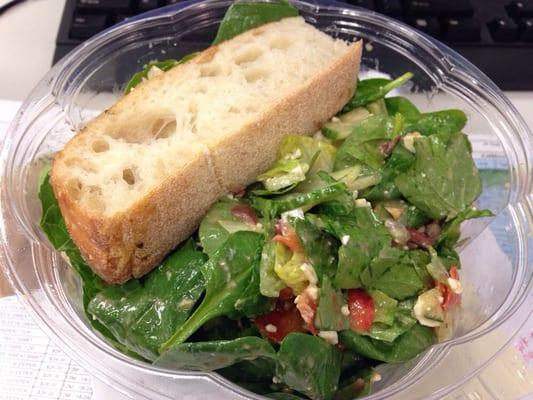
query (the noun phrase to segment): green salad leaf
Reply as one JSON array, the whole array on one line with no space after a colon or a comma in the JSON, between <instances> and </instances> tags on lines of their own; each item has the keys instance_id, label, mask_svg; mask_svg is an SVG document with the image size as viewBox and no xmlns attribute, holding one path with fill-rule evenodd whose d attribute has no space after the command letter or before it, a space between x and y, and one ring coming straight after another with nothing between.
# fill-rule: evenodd
<instances>
[{"instance_id":1,"label":"green salad leaf","mask_svg":"<svg viewBox=\"0 0 533 400\"><path fill-rule=\"evenodd\" d=\"M201 304L183 325L182 324L171 338L160 347L160 354L172 347L183 342L206 322L218 316L240 314L261 314L265 309L265 304L259 290L259 264L261 251L263 244L263 238L261 234L250 232L236 232L229 237L202 268L202 272L206 281L206 292Z\"/></svg>"},{"instance_id":2,"label":"green salad leaf","mask_svg":"<svg viewBox=\"0 0 533 400\"><path fill-rule=\"evenodd\" d=\"M359 81L357 87L356 93L354 95L343 108L341 112L347 112L359 107L364 106L383 97L392 90L402 85L413 77L412 73L408 72L393 80L381 78L373 78Z\"/></svg>"},{"instance_id":3,"label":"green salad leaf","mask_svg":"<svg viewBox=\"0 0 533 400\"><path fill-rule=\"evenodd\" d=\"M433 112L420 114L417 119L412 119L412 123L405 127L405 132L418 132L423 135L428 136L434 134L448 135L460 132L466 124L467 118L463 111L455 109L450 109L448 110L444 110Z\"/></svg>"},{"instance_id":4,"label":"green salad leaf","mask_svg":"<svg viewBox=\"0 0 533 400\"><path fill-rule=\"evenodd\" d=\"M285 282L282 281L275 271L276 261L276 252L277 244L273 241L269 240L265 244L262 251L260 266L260 291L263 296L272 297L278 297L281 290L287 286Z\"/></svg>"},{"instance_id":5,"label":"green salad leaf","mask_svg":"<svg viewBox=\"0 0 533 400\"><path fill-rule=\"evenodd\" d=\"M242 337L232 340L225 340L206 342L202 342L180 343L171 347L160 356L153 364L160 366L179 369L198 370L215 370L226 367L245 360L254 360L261 357L265 357L274 358L276 354L272 346L265 340L258 337L250 336L246 337Z\"/></svg>"},{"instance_id":6,"label":"green salad leaf","mask_svg":"<svg viewBox=\"0 0 533 400\"><path fill-rule=\"evenodd\" d=\"M385 159L385 154L380 150L380 145L398 135L399 131L395 125L395 119L382 114L369 117L357 124L354 128L352 132L342 144L339 149L335 161L335 170L341 170L361 162L375 169L381 168Z\"/></svg>"},{"instance_id":7,"label":"green salad leaf","mask_svg":"<svg viewBox=\"0 0 533 400\"><path fill-rule=\"evenodd\" d=\"M306 395L312 399L331 399L337 389L341 370L341 364L342 356L339 350L319 337L301 333L289 333L282 342L277 355L278 361L276 369L276 377L293 389Z\"/></svg>"},{"instance_id":8,"label":"green salad leaf","mask_svg":"<svg viewBox=\"0 0 533 400\"><path fill-rule=\"evenodd\" d=\"M339 249L338 256L338 268L334 280L335 286L344 289L361 287L361 283L360 276L363 270L368 267L373 258L376 257L385 246L389 246L391 242L391 237L388 231L374 213L370 207L360 207L355 209L350 216L324 217L328 229L340 240L342 244Z\"/></svg>"},{"instance_id":9,"label":"green salad leaf","mask_svg":"<svg viewBox=\"0 0 533 400\"><path fill-rule=\"evenodd\" d=\"M316 327L321 330L330 331L338 331L350 328L349 327L349 320L341 311L341 307L346 304L344 297L341 291L334 288L328 276L324 276L320 289L320 295L318 305L314 322Z\"/></svg>"},{"instance_id":10,"label":"green salad leaf","mask_svg":"<svg viewBox=\"0 0 533 400\"><path fill-rule=\"evenodd\" d=\"M259 226L244 222L244 221L231 212L233 208L247 204L234 199L224 198L213 204L203 219L199 228L199 239L205 253L211 257L232 234L238 231L244 231L261 232L264 230Z\"/></svg>"},{"instance_id":11,"label":"green salad leaf","mask_svg":"<svg viewBox=\"0 0 533 400\"><path fill-rule=\"evenodd\" d=\"M186 321L205 288L201 267L205 262L207 257L201 252L195 249L192 241L188 241L168 257L162 264L141 280L133 279L122 285L109 286L94 296L88 306L88 312L110 331L118 341L147 359L152 360L157 359L159 347L171 337L177 329Z\"/></svg>"},{"instance_id":12,"label":"green salad leaf","mask_svg":"<svg viewBox=\"0 0 533 400\"><path fill-rule=\"evenodd\" d=\"M460 212L460 213L453 219L445 223L436 241L437 246L446 247L451 249L458 243L460 236L460 226L465 220L486 217L490 217L494 215L490 210L481 210L471 207L470 207Z\"/></svg>"},{"instance_id":13,"label":"green salad leaf","mask_svg":"<svg viewBox=\"0 0 533 400\"><path fill-rule=\"evenodd\" d=\"M408 99L399 95L394 97L388 97L384 99L388 113L391 115L401 114L408 123L420 119L421 113L415 105Z\"/></svg>"},{"instance_id":14,"label":"green salad leaf","mask_svg":"<svg viewBox=\"0 0 533 400\"><path fill-rule=\"evenodd\" d=\"M431 217L437 220L444 219L450 220L471 205L481 192L481 182L478 171L472 158L470 144L465 134L457 133L451 135L448 140L439 135L435 134L428 137L422 137L415 140L416 161L407 172L399 175L395 179L395 183L407 200Z\"/></svg>"},{"instance_id":15,"label":"green salad leaf","mask_svg":"<svg viewBox=\"0 0 533 400\"><path fill-rule=\"evenodd\" d=\"M256 27L288 17L294 17L299 15L298 10L285 0L276 0L269 2L258 2L247 0L236 0L227 11L220 25L215 39L212 44L215 45Z\"/></svg>"},{"instance_id":16,"label":"green salad leaf","mask_svg":"<svg viewBox=\"0 0 533 400\"><path fill-rule=\"evenodd\" d=\"M361 355L372 359L390 363L397 363L407 361L415 357L430 346L435 343L436 339L432 329L416 323L408 330L391 343L378 340L359 334L351 330L346 330L339 333L339 340L345 347Z\"/></svg>"}]
</instances>

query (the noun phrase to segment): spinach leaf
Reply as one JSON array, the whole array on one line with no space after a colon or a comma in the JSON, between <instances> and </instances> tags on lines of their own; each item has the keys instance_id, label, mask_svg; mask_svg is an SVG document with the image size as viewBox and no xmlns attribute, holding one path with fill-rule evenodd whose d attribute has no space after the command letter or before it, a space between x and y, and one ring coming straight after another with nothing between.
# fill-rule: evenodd
<instances>
[{"instance_id":1,"label":"spinach leaf","mask_svg":"<svg viewBox=\"0 0 533 400\"><path fill-rule=\"evenodd\" d=\"M41 202L42 212L40 223L41 228L48 238L56 250L65 254L69 261L70 266L76 271L80 278L83 290L83 307L88 321L94 329L100 332L104 337L108 338L112 345L120 351L135 358L143 358L138 355L117 341L113 334L102 324L87 314L87 309L89 302L93 297L108 285L97 275L93 272L83 258L79 250L70 237L67 229L57 201L54 195L49 176L50 166L46 166L40 174L38 195Z\"/></svg>"},{"instance_id":2,"label":"spinach leaf","mask_svg":"<svg viewBox=\"0 0 533 400\"><path fill-rule=\"evenodd\" d=\"M307 219L296 219L294 222L294 227L304 249L304 253L314 269L321 283L325 276L333 277L336 271L338 246L337 241L329 234L320 230L311 222Z\"/></svg>"},{"instance_id":3,"label":"spinach leaf","mask_svg":"<svg viewBox=\"0 0 533 400\"><path fill-rule=\"evenodd\" d=\"M176 330L186 321L204 289L204 280L200 269L207 257L201 252L195 249L192 241L188 241L171 255L157 268L141 280L131 280L122 285L111 286L104 289L91 300L88 306L88 312L113 333L117 340L147 359L153 360L159 356L158 348L173 335Z\"/></svg>"},{"instance_id":4,"label":"spinach leaf","mask_svg":"<svg viewBox=\"0 0 533 400\"><path fill-rule=\"evenodd\" d=\"M405 120L408 122L415 121L419 119L421 114L417 107L409 100L407 98L400 96L390 97L384 99L388 113L391 115L395 115L398 113L404 116Z\"/></svg>"},{"instance_id":5,"label":"spinach leaf","mask_svg":"<svg viewBox=\"0 0 533 400\"><path fill-rule=\"evenodd\" d=\"M445 110L421 114L418 119L417 119L405 127L404 132L412 132L416 131L426 136L437 134L448 135L460 132L466 124L467 118L463 111L455 109L451 109Z\"/></svg>"},{"instance_id":6,"label":"spinach leaf","mask_svg":"<svg viewBox=\"0 0 533 400\"><path fill-rule=\"evenodd\" d=\"M368 190L364 191L362 194L363 197L370 201L396 199L400 198L401 194L395 183L396 177L402 173L408 171L415 162L415 156L401 145L397 145L388 159L383 167L382 178L380 182L376 185Z\"/></svg>"},{"instance_id":7,"label":"spinach leaf","mask_svg":"<svg viewBox=\"0 0 533 400\"><path fill-rule=\"evenodd\" d=\"M219 27L216 38L212 44L215 45L232 38L244 32L267 23L277 21L287 17L299 16L298 10L285 0L276 0L266 3L255 2L248 0L236 0L227 11Z\"/></svg>"},{"instance_id":8,"label":"spinach leaf","mask_svg":"<svg viewBox=\"0 0 533 400\"><path fill-rule=\"evenodd\" d=\"M340 170L361 162L375 169L379 169L383 164L385 159L385 155L380 149L380 145L386 141L393 139L399 133L395 129L394 119L382 114L368 117L355 126L352 132L339 148L335 162L335 170Z\"/></svg>"},{"instance_id":9,"label":"spinach leaf","mask_svg":"<svg viewBox=\"0 0 533 400\"><path fill-rule=\"evenodd\" d=\"M395 178L395 182L401 193L414 205L434 219L439 220L445 217L449 220L471 205L474 200L479 196L481 189L481 182L478 171L472 159L470 143L464 134L457 133L450 136L448 142L439 135L432 135L428 137L422 137L415 140L416 161L407 172L399 175Z\"/></svg>"},{"instance_id":10,"label":"spinach leaf","mask_svg":"<svg viewBox=\"0 0 533 400\"><path fill-rule=\"evenodd\" d=\"M143 69L132 76L128 82L124 91L126 95L131 92L134 88L148 78L150 70L154 67L158 68L162 71L167 71L177 65L184 63L189 60L195 57L199 52L195 52L185 56L179 60L171 59L156 61L144 65Z\"/></svg>"},{"instance_id":11,"label":"spinach leaf","mask_svg":"<svg viewBox=\"0 0 533 400\"><path fill-rule=\"evenodd\" d=\"M306 395L312 399L331 399L337 389L341 368L342 355L337 349L319 337L301 333L291 333L283 339L277 355L278 359L276 370L276 377L293 389Z\"/></svg>"},{"instance_id":12,"label":"spinach leaf","mask_svg":"<svg viewBox=\"0 0 533 400\"><path fill-rule=\"evenodd\" d=\"M432 329L421 325L417 323L411 328L400 336L392 343L388 343L370 338L359 334L351 330L346 330L339 333L339 341L346 347L359 354L369 358L389 363L397 363L407 361L415 357L437 341Z\"/></svg>"},{"instance_id":13,"label":"spinach leaf","mask_svg":"<svg viewBox=\"0 0 533 400\"><path fill-rule=\"evenodd\" d=\"M361 106L364 106L383 97L392 90L402 85L413 77L412 73L408 72L393 80L377 78L362 80L358 82L356 93L354 95L343 108L341 112L345 113Z\"/></svg>"},{"instance_id":14,"label":"spinach leaf","mask_svg":"<svg viewBox=\"0 0 533 400\"><path fill-rule=\"evenodd\" d=\"M334 288L329 278L325 276L322 281L320 289L320 296L315 318L314 322L316 327L321 330L332 331L338 331L350 328L348 317L342 314L341 307L346 304L344 297L341 291Z\"/></svg>"},{"instance_id":15,"label":"spinach leaf","mask_svg":"<svg viewBox=\"0 0 533 400\"><path fill-rule=\"evenodd\" d=\"M321 203L335 199L338 196L345 193L346 189L346 185L340 181L334 183L307 193L292 193L274 198L275 199L268 199L254 196L251 200L252 206L261 213L264 217L271 218L284 212L298 208L302 208L306 211Z\"/></svg>"},{"instance_id":16,"label":"spinach leaf","mask_svg":"<svg viewBox=\"0 0 533 400\"><path fill-rule=\"evenodd\" d=\"M368 266L373 258L377 256L384 247L390 245L391 237L388 231L374 213L370 207L360 207L354 209L353 213L349 216L343 217L323 217L329 231L335 235L342 243L338 253L338 268L334 280L335 286L344 289L360 287L361 283L359 276L364 269Z\"/></svg>"},{"instance_id":17,"label":"spinach leaf","mask_svg":"<svg viewBox=\"0 0 533 400\"><path fill-rule=\"evenodd\" d=\"M274 358L261 357L253 360L246 360L238 362L232 365L218 370L217 372L226 378L236 382L267 382L271 385L275 370L276 362Z\"/></svg>"},{"instance_id":18,"label":"spinach leaf","mask_svg":"<svg viewBox=\"0 0 533 400\"><path fill-rule=\"evenodd\" d=\"M278 400L300 400L305 398L298 396L294 394L282 392L276 392L274 393L270 393L266 395L266 397Z\"/></svg>"},{"instance_id":19,"label":"spinach leaf","mask_svg":"<svg viewBox=\"0 0 533 400\"><path fill-rule=\"evenodd\" d=\"M341 382L339 390L335 393L334 400L351 400L369 395L372 388L373 382L374 372L372 368L366 368L359 371L348 379L346 379Z\"/></svg>"},{"instance_id":20,"label":"spinach leaf","mask_svg":"<svg viewBox=\"0 0 533 400\"><path fill-rule=\"evenodd\" d=\"M160 349L161 354L173 346L183 342L206 322L218 316L239 314L244 315L260 314L265 311L266 304L259 291L259 263L263 240L262 235L251 232L236 232L229 237L202 268L202 272L206 281L206 293L201 304L190 317Z\"/></svg>"},{"instance_id":21,"label":"spinach leaf","mask_svg":"<svg viewBox=\"0 0 533 400\"><path fill-rule=\"evenodd\" d=\"M252 360L262 357L267 357L274 358L276 354L271 345L265 340L260 337L249 336L227 341L180 343L171 347L155 360L154 364L158 366L180 369L197 370L216 370L236 363L245 360Z\"/></svg>"},{"instance_id":22,"label":"spinach leaf","mask_svg":"<svg viewBox=\"0 0 533 400\"><path fill-rule=\"evenodd\" d=\"M415 268L410 262L409 255L398 249L389 247L383 249L376 258L372 260L368 268L361 273L360 278L363 287L370 289L376 289L395 299L401 300L415 295L425 288L424 283Z\"/></svg>"},{"instance_id":23,"label":"spinach leaf","mask_svg":"<svg viewBox=\"0 0 533 400\"><path fill-rule=\"evenodd\" d=\"M212 257L213 255L229 237L233 233L240 231L262 232L262 228L258 226L247 223L232 213L232 209L237 206L245 204L235 199L223 198L214 204L203 219L199 228L199 239L205 253Z\"/></svg>"},{"instance_id":24,"label":"spinach leaf","mask_svg":"<svg viewBox=\"0 0 533 400\"><path fill-rule=\"evenodd\" d=\"M460 227L461 223L469 219L485 217L489 217L495 215L489 210L479 210L475 208L471 207L460 212L456 217L449 221L445 223L436 242L436 245L452 249L457 243L460 237Z\"/></svg>"}]
</instances>

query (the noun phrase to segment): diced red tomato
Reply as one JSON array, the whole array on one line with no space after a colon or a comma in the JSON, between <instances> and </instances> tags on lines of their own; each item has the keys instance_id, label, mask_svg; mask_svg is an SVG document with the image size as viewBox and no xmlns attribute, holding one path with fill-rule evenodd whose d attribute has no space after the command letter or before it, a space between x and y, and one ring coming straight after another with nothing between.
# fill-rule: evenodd
<instances>
[{"instance_id":1,"label":"diced red tomato","mask_svg":"<svg viewBox=\"0 0 533 400\"><path fill-rule=\"evenodd\" d=\"M244 188L236 190L232 193L235 197L240 198L244 197L246 193L246 189Z\"/></svg>"},{"instance_id":2,"label":"diced red tomato","mask_svg":"<svg viewBox=\"0 0 533 400\"><path fill-rule=\"evenodd\" d=\"M276 309L264 315L260 316L255 319L255 323L263 336L268 338L275 342L280 343L289 333L296 332L304 332L304 322L298 310L292 302L284 302L278 301Z\"/></svg>"},{"instance_id":3,"label":"diced red tomato","mask_svg":"<svg viewBox=\"0 0 533 400\"><path fill-rule=\"evenodd\" d=\"M444 299L442 304L442 308L446 311L455 305L460 304L461 300L461 295L454 292L448 286L438 282L437 287L441 293ZM457 267L451 266L449 273L451 278L459 280L459 275Z\"/></svg>"},{"instance_id":4,"label":"diced red tomato","mask_svg":"<svg viewBox=\"0 0 533 400\"><path fill-rule=\"evenodd\" d=\"M433 240L427 235L413 228L407 228L408 231L410 235L409 241L423 247L431 246L433 242Z\"/></svg>"},{"instance_id":5,"label":"diced red tomato","mask_svg":"<svg viewBox=\"0 0 533 400\"><path fill-rule=\"evenodd\" d=\"M294 299L294 294L291 288L289 287L283 288L285 289L280 290L278 298L280 300L287 301L292 299L293 297Z\"/></svg>"},{"instance_id":6,"label":"diced red tomato","mask_svg":"<svg viewBox=\"0 0 533 400\"><path fill-rule=\"evenodd\" d=\"M314 298L310 293L310 289L308 288L303 291L297 298L295 302L296 303L296 307L299 311L303 320L304 320L306 329L314 335L318 334L319 330L315 327L314 322L315 317L317 308L317 302ZM316 288L313 289L316 290Z\"/></svg>"},{"instance_id":7,"label":"diced red tomato","mask_svg":"<svg viewBox=\"0 0 533 400\"><path fill-rule=\"evenodd\" d=\"M256 225L259 220L255 212L249 205L245 204L240 204L231 208L231 213L235 216L239 218L244 222L252 225Z\"/></svg>"},{"instance_id":8,"label":"diced red tomato","mask_svg":"<svg viewBox=\"0 0 533 400\"><path fill-rule=\"evenodd\" d=\"M303 249L299 238L294 228L290 227L290 229L283 229L285 230L284 234L278 234L273 237L274 241L281 243L290 249L293 253L302 253Z\"/></svg>"},{"instance_id":9,"label":"diced red tomato","mask_svg":"<svg viewBox=\"0 0 533 400\"><path fill-rule=\"evenodd\" d=\"M348 292L348 308L350 312L350 325L353 330L361 332L365 332L370 329L374 320L375 312L373 299L367 292L361 289L350 289Z\"/></svg>"}]
</instances>

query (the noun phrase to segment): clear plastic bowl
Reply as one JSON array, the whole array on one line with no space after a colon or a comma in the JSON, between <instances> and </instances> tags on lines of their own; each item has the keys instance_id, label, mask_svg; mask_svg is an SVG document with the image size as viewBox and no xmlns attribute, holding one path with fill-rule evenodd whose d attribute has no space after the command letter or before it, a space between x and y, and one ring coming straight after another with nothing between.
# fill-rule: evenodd
<instances>
[{"instance_id":1,"label":"clear plastic bowl","mask_svg":"<svg viewBox=\"0 0 533 400\"><path fill-rule=\"evenodd\" d=\"M89 328L82 311L78 279L56 251L52 249L39 227L40 207L36 193L38 173L47 158L59 149L91 116L112 104L121 94L129 77L152 59L177 58L208 45L230 1L216 0L183 3L149 13L110 29L83 44L52 68L23 104L3 141L1 164L1 262L13 287L45 331L72 357L98 378L135 399L200 398L262 398L235 385L216 374L163 369L129 358L115 350ZM451 339L434 346L416 359L401 365L382 367L383 377L370 399L397 398L439 398L459 386L489 361L505 346L531 313L527 300L531 300L533 275L531 227L532 219L531 189L533 144L531 134L516 110L492 82L471 64L443 45L403 24L380 15L340 3L293 1L307 21L332 35L348 39L363 38L366 44L362 64L363 73L378 71L395 76L409 70L415 74L412 98L425 111L450 105L465 110L469 116L466 132L474 138L481 134L485 141L474 140L474 152L482 156L476 160L481 168L498 169L497 173L488 175L479 207L489 207L497 214L496 218L472 221L463 230L469 238L461 251L465 289L463 309ZM492 152L484 156L488 141Z\"/></svg>"}]
</instances>

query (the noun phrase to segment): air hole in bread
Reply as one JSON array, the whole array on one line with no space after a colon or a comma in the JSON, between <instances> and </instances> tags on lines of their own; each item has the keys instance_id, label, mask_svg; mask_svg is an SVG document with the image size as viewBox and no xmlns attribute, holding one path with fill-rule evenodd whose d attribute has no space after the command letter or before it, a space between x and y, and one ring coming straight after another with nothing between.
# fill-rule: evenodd
<instances>
[{"instance_id":1,"label":"air hole in bread","mask_svg":"<svg viewBox=\"0 0 533 400\"><path fill-rule=\"evenodd\" d=\"M76 178L72 178L67 181L66 185L66 189L70 197L75 201L79 201L80 199L83 186L80 180Z\"/></svg>"},{"instance_id":2,"label":"air hole in bread","mask_svg":"<svg viewBox=\"0 0 533 400\"><path fill-rule=\"evenodd\" d=\"M291 44L289 38L284 36L278 36L273 39L270 43L270 48L273 49L279 49L284 50L288 48Z\"/></svg>"},{"instance_id":3,"label":"air hole in bread","mask_svg":"<svg viewBox=\"0 0 533 400\"><path fill-rule=\"evenodd\" d=\"M222 70L219 64L213 63L209 64L207 64L201 67L200 68L200 76L203 77L214 77L222 75Z\"/></svg>"},{"instance_id":4,"label":"air hole in bread","mask_svg":"<svg viewBox=\"0 0 533 400\"><path fill-rule=\"evenodd\" d=\"M176 132L176 122L175 118L159 118L154 121L151 129L153 138L160 139L167 138Z\"/></svg>"},{"instance_id":5,"label":"air hole in bread","mask_svg":"<svg viewBox=\"0 0 533 400\"><path fill-rule=\"evenodd\" d=\"M108 142L102 139L97 140L93 141L91 146L93 151L96 153L99 153L104 152L109 150L109 146L110 147Z\"/></svg>"},{"instance_id":6,"label":"air hole in bread","mask_svg":"<svg viewBox=\"0 0 533 400\"><path fill-rule=\"evenodd\" d=\"M237 114L241 112L242 111L238 108L232 106L232 107L229 108L228 112L231 113Z\"/></svg>"},{"instance_id":7,"label":"air hole in bread","mask_svg":"<svg viewBox=\"0 0 533 400\"><path fill-rule=\"evenodd\" d=\"M85 171L86 172L92 173L96 173L98 170L98 169L95 164L88 160L84 159L80 159L78 163L79 167Z\"/></svg>"},{"instance_id":8,"label":"air hole in bread","mask_svg":"<svg viewBox=\"0 0 533 400\"><path fill-rule=\"evenodd\" d=\"M144 243L143 242L139 242L134 245L139 249L142 249L144 247Z\"/></svg>"},{"instance_id":9,"label":"air hole in bread","mask_svg":"<svg viewBox=\"0 0 533 400\"><path fill-rule=\"evenodd\" d=\"M237 55L234 59L234 62L238 65L244 64L252 62L256 60L262 55L262 51L260 48L256 47L249 47Z\"/></svg>"},{"instance_id":10,"label":"air hole in bread","mask_svg":"<svg viewBox=\"0 0 533 400\"><path fill-rule=\"evenodd\" d=\"M261 79L268 77L269 73L269 71L265 69L261 68L253 68L249 69L244 72L245 78L248 83L253 83Z\"/></svg>"},{"instance_id":11,"label":"air hole in bread","mask_svg":"<svg viewBox=\"0 0 533 400\"><path fill-rule=\"evenodd\" d=\"M197 93L206 94L208 89L206 85L200 85L202 84L195 86L195 92Z\"/></svg>"},{"instance_id":12,"label":"air hole in bread","mask_svg":"<svg viewBox=\"0 0 533 400\"><path fill-rule=\"evenodd\" d=\"M127 168L122 171L122 179L130 186L135 184L136 180L134 172L131 168Z\"/></svg>"}]
</instances>

